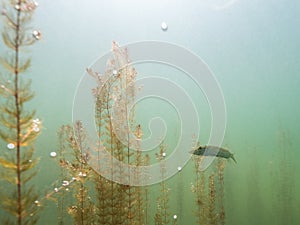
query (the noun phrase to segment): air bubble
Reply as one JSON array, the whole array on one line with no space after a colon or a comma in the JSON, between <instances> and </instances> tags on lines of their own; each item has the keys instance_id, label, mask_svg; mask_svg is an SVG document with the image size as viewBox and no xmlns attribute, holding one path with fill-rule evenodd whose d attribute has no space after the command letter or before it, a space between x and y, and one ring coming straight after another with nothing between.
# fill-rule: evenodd
<instances>
[{"instance_id":1,"label":"air bubble","mask_svg":"<svg viewBox=\"0 0 300 225\"><path fill-rule=\"evenodd\" d=\"M182 170L182 167L178 166L177 169L179 172Z\"/></svg>"},{"instance_id":2,"label":"air bubble","mask_svg":"<svg viewBox=\"0 0 300 225\"><path fill-rule=\"evenodd\" d=\"M117 70L114 70L112 71L113 75L117 75L118 74Z\"/></svg>"},{"instance_id":3,"label":"air bubble","mask_svg":"<svg viewBox=\"0 0 300 225\"><path fill-rule=\"evenodd\" d=\"M8 145L7 143L7 148L11 150L15 148L15 145L13 143L9 143Z\"/></svg>"},{"instance_id":4,"label":"air bubble","mask_svg":"<svg viewBox=\"0 0 300 225\"><path fill-rule=\"evenodd\" d=\"M33 1L29 3L25 6L25 10L27 11L31 11L35 10L38 5L38 3L34 1Z\"/></svg>"},{"instance_id":5,"label":"air bubble","mask_svg":"<svg viewBox=\"0 0 300 225\"><path fill-rule=\"evenodd\" d=\"M177 219L177 215L175 215L177 214L173 215L173 219L176 220Z\"/></svg>"},{"instance_id":6,"label":"air bubble","mask_svg":"<svg viewBox=\"0 0 300 225\"><path fill-rule=\"evenodd\" d=\"M57 153L55 152L51 152L50 155L52 158L56 157L57 155Z\"/></svg>"},{"instance_id":7,"label":"air bubble","mask_svg":"<svg viewBox=\"0 0 300 225\"><path fill-rule=\"evenodd\" d=\"M34 202L36 206L39 206L37 207L41 206L40 202L37 200L34 201Z\"/></svg>"},{"instance_id":8,"label":"air bubble","mask_svg":"<svg viewBox=\"0 0 300 225\"><path fill-rule=\"evenodd\" d=\"M78 176L81 177L86 177L88 175L85 173L79 172Z\"/></svg>"},{"instance_id":9,"label":"air bubble","mask_svg":"<svg viewBox=\"0 0 300 225\"><path fill-rule=\"evenodd\" d=\"M42 35L40 31L36 30L35 29L32 33L33 37L37 40L40 40Z\"/></svg>"},{"instance_id":10,"label":"air bubble","mask_svg":"<svg viewBox=\"0 0 300 225\"><path fill-rule=\"evenodd\" d=\"M64 180L62 183L62 186L68 186L69 185L69 181Z\"/></svg>"},{"instance_id":11,"label":"air bubble","mask_svg":"<svg viewBox=\"0 0 300 225\"><path fill-rule=\"evenodd\" d=\"M167 31L168 30L168 26L166 22L162 22L161 24L161 28L163 31Z\"/></svg>"},{"instance_id":12,"label":"air bubble","mask_svg":"<svg viewBox=\"0 0 300 225\"><path fill-rule=\"evenodd\" d=\"M166 153L164 151L162 154L163 157L166 157Z\"/></svg>"},{"instance_id":13,"label":"air bubble","mask_svg":"<svg viewBox=\"0 0 300 225\"><path fill-rule=\"evenodd\" d=\"M20 10L21 8L19 4L16 4L14 8L17 10Z\"/></svg>"},{"instance_id":14,"label":"air bubble","mask_svg":"<svg viewBox=\"0 0 300 225\"><path fill-rule=\"evenodd\" d=\"M39 123L40 125L40 121L37 117L36 119L33 119L33 123L38 125Z\"/></svg>"},{"instance_id":15,"label":"air bubble","mask_svg":"<svg viewBox=\"0 0 300 225\"><path fill-rule=\"evenodd\" d=\"M34 126L33 129L33 131L38 132L40 131L40 128L36 126Z\"/></svg>"}]
</instances>

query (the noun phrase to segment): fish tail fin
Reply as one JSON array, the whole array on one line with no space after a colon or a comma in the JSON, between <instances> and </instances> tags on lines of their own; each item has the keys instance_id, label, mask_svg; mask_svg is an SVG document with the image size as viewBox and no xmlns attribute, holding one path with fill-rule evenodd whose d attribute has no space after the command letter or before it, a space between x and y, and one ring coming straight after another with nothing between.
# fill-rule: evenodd
<instances>
[{"instance_id":1,"label":"fish tail fin","mask_svg":"<svg viewBox=\"0 0 300 225\"><path fill-rule=\"evenodd\" d=\"M233 154L231 154L231 157L235 163L237 163L236 159L235 159Z\"/></svg>"}]
</instances>

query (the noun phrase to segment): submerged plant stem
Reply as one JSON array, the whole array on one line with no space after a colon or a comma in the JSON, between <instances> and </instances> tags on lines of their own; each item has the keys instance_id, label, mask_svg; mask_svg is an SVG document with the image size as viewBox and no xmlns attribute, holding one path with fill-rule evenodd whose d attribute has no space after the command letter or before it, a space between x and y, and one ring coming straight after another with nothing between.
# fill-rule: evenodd
<instances>
[{"instance_id":1,"label":"submerged plant stem","mask_svg":"<svg viewBox=\"0 0 300 225\"><path fill-rule=\"evenodd\" d=\"M21 74L29 69L31 60L28 58L23 61L21 55L22 48L33 44L34 42L28 31L32 29L28 25L34 10L33 8L27 9L31 1L16 0L3 2L3 7L2 14L4 18L2 37L3 42L8 49L8 53L4 57L0 57L0 62L6 71L5 74L0 73L1 90L0 93L1 97L1 121L0 139L9 145L13 146L11 153L4 154L0 156L0 162L2 175L1 180L7 181L11 187L1 193L1 205L11 216L6 217L4 222L1 218L1 223L6 224L34 224L37 222L36 213L40 204L36 203L37 195L32 184L29 188L27 184L36 174L36 171L32 171L38 160L33 159L34 149L33 143L39 134L41 123L38 118L35 118L35 111L27 112L24 109L24 103L32 99L34 95L30 88L30 80L24 83Z\"/></svg>"},{"instance_id":2,"label":"submerged plant stem","mask_svg":"<svg viewBox=\"0 0 300 225\"><path fill-rule=\"evenodd\" d=\"M18 85L19 81L18 77L19 57L19 41L20 35L19 37L20 29L20 20L21 10L17 10L17 15L16 28L15 33L16 31L15 46L15 63L14 68L15 82L14 80L15 88L15 96L16 118L17 131L16 138L16 148L17 170L17 188L18 216L17 214L18 220L18 224L21 225L22 223L22 204L21 199L22 201L21 180L21 175L20 160L21 162L20 155L20 140L21 132L20 119L20 115L19 94ZM18 0L17 6L21 4L21 0Z\"/></svg>"}]
</instances>

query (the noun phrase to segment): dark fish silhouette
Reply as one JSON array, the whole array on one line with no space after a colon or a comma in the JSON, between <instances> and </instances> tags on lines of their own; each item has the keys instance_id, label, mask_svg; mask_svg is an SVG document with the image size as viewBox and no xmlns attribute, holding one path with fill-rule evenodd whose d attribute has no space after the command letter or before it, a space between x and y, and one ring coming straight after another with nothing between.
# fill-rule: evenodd
<instances>
[{"instance_id":1,"label":"dark fish silhouette","mask_svg":"<svg viewBox=\"0 0 300 225\"><path fill-rule=\"evenodd\" d=\"M237 163L232 153L230 152L226 149L220 147L214 146L200 146L199 148L190 152L191 153L195 155L208 156L214 156L228 159L231 158L236 163Z\"/></svg>"}]
</instances>

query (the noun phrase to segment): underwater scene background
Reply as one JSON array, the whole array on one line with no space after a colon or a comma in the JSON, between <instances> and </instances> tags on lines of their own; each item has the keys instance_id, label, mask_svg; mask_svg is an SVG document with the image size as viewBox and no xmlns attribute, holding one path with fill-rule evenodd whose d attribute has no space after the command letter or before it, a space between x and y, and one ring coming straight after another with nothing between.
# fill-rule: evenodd
<instances>
[{"instance_id":1,"label":"underwater scene background","mask_svg":"<svg viewBox=\"0 0 300 225\"><path fill-rule=\"evenodd\" d=\"M31 4L35 1L2 1L4 9L11 7L13 20L17 18L17 12L27 11L32 17L24 18L30 22L26 29L35 40L32 46L18 53L25 66L27 58L31 58L30 67L24 67L23 80L32 80L31 89L35 94L33 99L24 91L24 108L30 112L36 110L34 117L21 115L30 122L26 123L19 142L2 132L15 132L15 126L8 126L7 117L0 116L1 134L1 190L2 206L0 210L1 224L208 224L300 224L299 162L300 126L299 119L300 51L300 2L296 0L286 1L269 0L265 1L251 0L152 1L120 0L104 1L88 0L58 1L40 0L37 7L19 8L13 6ZM232 159L216 158L206 170L199 170L202 156L192 156L185 165L173 165L178 170L166 180L170 166L166 161L183 137L189 136L191 143L176 156L188 154L195 146L209 144L213 121L210 102L204 88L200 90L182 70L154 62L125 66L131 58L129 47L128 54L121 46L148 40L170 43L190 51L206 63L222 91L226 108L226 128L222 146L234 154L237 164ZM114 73L114 63L119 63L127 72L119 72L114 81L107 78L108 92L94 91L97 106L95 120L100 139L111 147L110 154L129 164L138 166L158 163L160 169L156 175L162 182L140 187L118 184L99 176L89 167L88 150L82 152L81 140L89 139L80 122L72 120L74 103L83 77L89 74L97 78L97 73ZM124 129L137 141L138 151L129 151L129 147L120 143L109 127L110 116L100 110L113 106L110 98L106 106L102 106L103 99L108 99L119 91L127 97L120 102L119 108L124 109L139 96L139 79L151 75L180 85L188 95L199 115L199 137L188 129L194 122L191 117L186 126L182 124L179 108L168 99L149 97L137 102L129 116L115 111L126 118L135 118ZM16 114L9 110L15 108L9 100L15 98L15 92L9 92L10 87L5 75L9 70L15 80L16 70L5 63L10 62L13 66L15 62L2 60L16 55L16 47L7 48L9 37L3 35L4 41L0 41L1 70L1 114L14 117L9 121L14 123ZM18 145L22 156L32 163L31 157L39 160L34 167L35 172L27 183L18 182L16 153ZM1 31L13 36L18 28L10 23L6 13L2 9ZM96 71L98 59L112 50L115 61L106 65L105 71ZM35 188L24 193L23 208L18 208L17 194L9 192L22 186ZM138 142L151 137L155 139L155 145L148 154ZM161 118L164 122L165 134L158 128L149 126L152 118ZM118 175L127 177L125 171L117 171ZM81 108L82 112L90 111L94 108ZM31 169L24 161L24 170ZM154 84L164 90L164 84ZM175 97L181 100L182 96L177 93Z\"/></svg>"}]
</instances>

